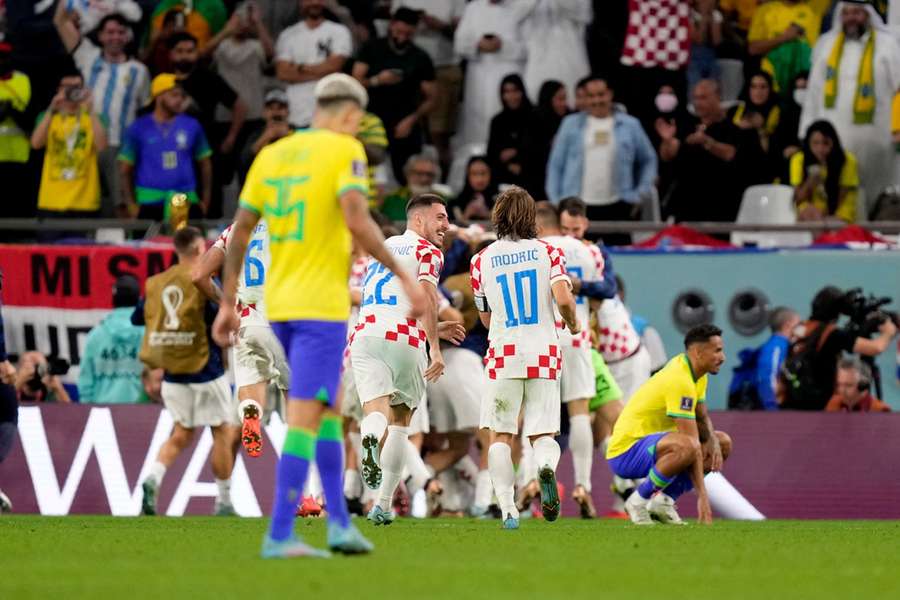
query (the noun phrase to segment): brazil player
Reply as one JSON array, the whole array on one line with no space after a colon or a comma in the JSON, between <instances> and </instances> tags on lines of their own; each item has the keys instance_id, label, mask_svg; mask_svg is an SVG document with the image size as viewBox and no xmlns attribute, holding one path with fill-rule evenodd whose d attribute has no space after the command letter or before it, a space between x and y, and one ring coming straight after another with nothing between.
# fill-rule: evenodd
<instances>
[{"instance_id":1,"label":"brazil player","mask_svg":"<svg viewBox=\"0 0 900 600\"><path fill-rule=\"evenodd\" d=\"M266 315L286 352L291 371L285 444L278 464L271 525L261 550L264 558L329 555L304 543L293 534L294 511L312 463L315 459L322 481L328 513L328 546L343 553L371 552L372 546L351 523L343 494L343 458L342 423L336 407L350 301L347 285L351 259L351 237L397 278L409 298L411 317L421 316L429 299L385 247L380 230L368 214L366 161L363 146L354 137L368 99L363 86L345 74L332 74L320 80L315 87L316 108L311 129L299 131L263 149L252 165L241 196L223 272L223 297L214 331L218 343L229 346L241 323L235 308L236 282L253 229L262 217L266 220L271 246L271 270L265 282Z\"/></svg>"},{"instance_id":2,"label":"brazil player","mask_svg":"<svg viewBox=\"0 0 900 600\"><path fill-rule=\"evenodd\" d=\"M713 325L700 325L690 330L685 337L685 352L674 357L632 396L616 422L606 455L613 473L621 477L631 479L647 478L625 502L626 511L634 524L654 524L653 516L663 523L683 524L673 504L680 495L694 488L698 496L698 521L705 524L712 523L712 515L704 478L705 472L719 471L732 450L732 440L726 433L714 430L705 402L708 374L717 374L725 359L721 330Z\"/></svg>"},{"instance_id":3,"label":"brazil player","mask_svg":"<svg viewBox=\"0 0 900 600\"><path fill-rule=\"evenodd\" d=\"M560 505L555 472L560 456L560 447L554 438L560 427L560 377L562 355L554 310L554 301L569 331L575 336L580 330L563 252L545 242L536 239L535 202L524 189L514 186L499 195L492 210L492 219L498 239L472 258L470 270L472 288L481 321L489 331L489 346L486 362L489 384L482 401L481 427L491 430L491 443L488 452L488 468L503 516L504 529L518 529L519 512L513 498L514 475L511 449L522 411L522 432L532 446L540 484L542 510L546 520L553 521L558 517Z\"/></svg>"}]
</instances>

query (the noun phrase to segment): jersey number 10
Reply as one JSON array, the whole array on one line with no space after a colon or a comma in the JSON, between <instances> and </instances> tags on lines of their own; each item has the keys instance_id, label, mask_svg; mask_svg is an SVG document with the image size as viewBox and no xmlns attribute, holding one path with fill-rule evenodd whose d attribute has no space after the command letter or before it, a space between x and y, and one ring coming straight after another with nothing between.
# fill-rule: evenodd
<instances>
[{"instance_id":1,"label":"jersey number 10","mask_svg":"<svg viewBox=\"0 0 900 600\"><path fill-rule=\"evenodd\" d=\"M501 289L507 317L505 325L508 329L522 325L532 325L538 323L537 304L537 273L535 269L513 272L513 289L511 290L507 273L498 275L496 279ZM526 306L525 297L526 293L525 286L525 280L529 281L528 287L529 301Z\"/></svg>"}]
</instances>

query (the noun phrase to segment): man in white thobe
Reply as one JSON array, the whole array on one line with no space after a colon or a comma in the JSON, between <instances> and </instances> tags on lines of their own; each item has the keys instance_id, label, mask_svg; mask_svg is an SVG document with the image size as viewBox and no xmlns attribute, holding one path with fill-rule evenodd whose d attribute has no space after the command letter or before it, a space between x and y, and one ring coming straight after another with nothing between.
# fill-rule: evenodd
<instances>
[{"instance_id":1,"label":"man in white thobe","mask_svg":"<svg viewBox=\"0 0 900 600\"><path fill-rule=\"evenodd\" d=\"M844 148L857 156L861 186L866 192L867 209L872 206L880 193L895 182L895 161L890 129L892 99L900 86L900 46L873 7L866 2L846 1L837 4L835 24L832 30L820 37L814 49L806 99L802 112L799 135L802 139L811 122L822 119L829 121L835 126ZM874 95L874 111L867 115L860 112L858 102L861 63L871 36L874 36L872 91ZM827 106L826 92L833 51L841 38L844 44L837 63L836 94L832 106Z\"/></svg>"}]
</instances>

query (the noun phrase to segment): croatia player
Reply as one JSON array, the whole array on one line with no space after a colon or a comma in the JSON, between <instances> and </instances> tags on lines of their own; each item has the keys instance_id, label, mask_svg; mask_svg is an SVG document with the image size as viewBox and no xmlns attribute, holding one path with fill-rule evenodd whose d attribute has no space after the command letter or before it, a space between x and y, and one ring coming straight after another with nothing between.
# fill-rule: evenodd
<instances>
[{"instance_id":1,"label":"croatia player","mask_svg":"<svg viewBox=\"0 0 900 600\"><path fill-rule=\"evenodd\" d=\"M423 194L412 197L407 206L407 232L390 238L384 243L403 271L416 278L431 303L421 319L409 319L409 301L403 289L380 261L371 260L365 276L360 314L350 346L350 355L357 391L366 415L361 424L363 459L363 479L369 487L379 487L378 499L367 517L376 525L389 524L396 518L391 509L393 495L398 485L409 454L409 427L413 414L424 399L426 381L435 381L443 374L444 362L439 343L437 287L444 256L439 248L449 225L445 201L435 194ZM378 446L386 426L388 431L383 450L378 456ZM426 369L426 340L429 345L430 363Z\"/></svg>"},{"instance_id":2,"label":"croatia player","mask_svg":"<svg viewBox=\"0 0 900 600\"><path fill-rule=\"evenodd\" d=\"M514 477L511 447L517 433L520 410L523 416L522 432L532 445L540 483L542 511L546 520L553 521L558 517L560 505L555 474L560 455L560 447L554 438L560 427L560 374L562 358L553 305L554 300L570 332L575 336L580 330L563 251L536 239L535 202L524 189L514 186L499 195L492 211L492 222L499 239L473 257L470 270L472 287L481 320L489 330L489 345L486 362L489 384L482 402L481 427L491 430L491 443L488 453L488 468L504 520L504 529L518 529L519 513L514 501Z\"/></svg>"},{"instance_id":3,"label":"croatia player","mask_svg":"<svg viewBox=\"0 0 900 600\"><path fill-rule=\"evenodd\" d=\"M276 407L288 388L290 373L283 350L265 316L263 289L265 278L270 266L269 236L265 221L260 221L254 229L238 279L237 296L237 309L240 315L240 327L234 350L234 372L239 404L239 415L242 420L241 441L249 456L258 458L262 451L261 419L264 413L268 416L274 407L266 401L271 383L277 396ZM225 229L206 253L192 275L194 283L209 297L216 302L221 301L221 291L212 280L213 276L221 272L234 227L233 223Z\"/></svg>"},{"instance_id":4,"label":"croatia player","mask_svg":"<svg viewBox=\"0 0 900 600\"><path fill-rule=\"evenodd\" d=\"M587 298L579 295L576 300L576 311L581 332L577 335L568 333L559 315L557 321L562 349L563 366L560 383L562 403L566 403L570 425L569 444L572 453L575 481L572 498L578 503L582 518L594 518L596 513L591 496L591 478L593 451L593 436L589 406L590 400L596 396L596 381L591 352L590 321L590 305ZM566 269L570 276L582 282L596 282L603 278L604 263L601 254L593 252L583 243L571 237L561 235L558 210L548 203L540 203L536 210L537 233L540 239L563 251L566 259Z\"/></svg>"},{"instance_id":5,"label":"croatia player","mask_svg":"<svg viewBox=\"0 0 900 600\"><path fill-rule=\"evenodd\" d=\"M223 271L223 298L213 330L217 343L227 347L241 325L235 306L236 283L249 240L260 218L265 218L270 236L272 263L265 285L266 314L286 352L291 370L287 416L288 431L277 471L271 526L263 542L262 557L329 556L299 540L293 533L294 511L314 458L322 480L328 512L328 546L343 553L371 552L372 544L352 525L343 494L343 459L342 422L336 406L350 304L347 282L349 277L351 236L399 280L408 298L412 317L422 314L428 300L413 278L400 269L368 211L366 160L363 146L354 138L368 98L360 83L343 74L331 74L316 83L313 128L301 131L263 149L250 169L242 194Z\"/></svg>"}]
</instances>

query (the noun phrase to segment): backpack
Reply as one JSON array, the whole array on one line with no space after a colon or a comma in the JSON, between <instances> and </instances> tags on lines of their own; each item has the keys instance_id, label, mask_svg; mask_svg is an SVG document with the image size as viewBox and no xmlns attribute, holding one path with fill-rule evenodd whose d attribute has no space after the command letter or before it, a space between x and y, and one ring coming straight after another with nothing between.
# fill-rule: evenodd
<instances>
[{"instance_id":1,"label":"backpack","mask_svg":"<svg viewBox=\"0 0 900 600\"><path fill-rule=\"evenodd\" d=\"M755 348L745 348L739 352L738 357L740 362L733 370L733 377L729 386L728 405L728 410L762 410L762 404L756 383L758 360L762 346Z\"/></svg>"},{"instance_id":2,"label":"backpack","mask_svg":"<svg viewBox=\"0 0 900 600\"><path fill-rule=\"evenodd\" d=\"M810 334L796 341L790 346L787 357L781 371L782 381L784 385L785 397L782 408L792 410L820 410L823 406L823 399L830 390L820 390L815 380L814 363L815 357L822 348L828 337L836 327L833 323L829 324L819 323Z\"/></svg>"}]
</instances>

